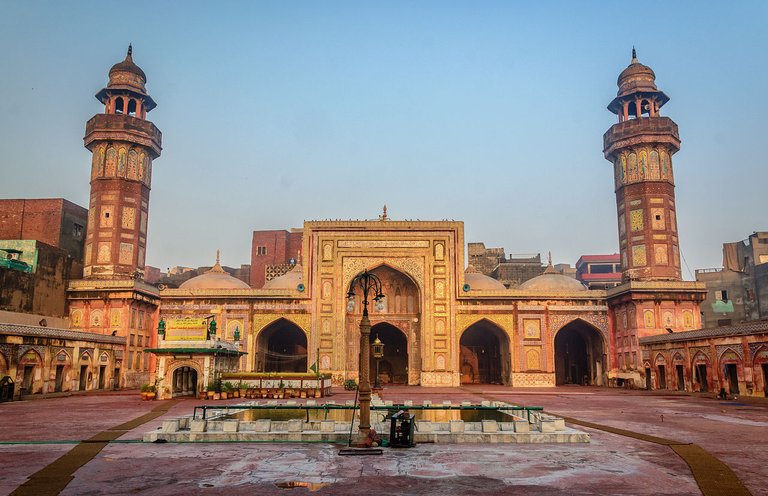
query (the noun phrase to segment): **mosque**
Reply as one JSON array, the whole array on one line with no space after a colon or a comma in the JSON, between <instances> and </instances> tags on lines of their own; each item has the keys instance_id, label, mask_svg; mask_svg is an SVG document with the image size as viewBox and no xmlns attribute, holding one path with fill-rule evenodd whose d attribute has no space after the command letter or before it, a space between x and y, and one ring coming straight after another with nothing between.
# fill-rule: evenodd
<instances>
[{"instance_id":1,"label":"mosque","mask_svg":"<svg viewBox=\"0 0 768 496\"><path fill-rule=\"evenodd\" d=\"M568 383L603 385L632 380L638 387L657 380L658 369L639 345L639 338L701 328L700 304L707 294L703 283L682 281L681 276L672 157L681 147L676 123L659 112L669 98L655 86L655 73L634 56L618 78L618 93L607 107L618 119L604 135L604 154L614 173L622 284L607 290L592 290L548 266L544 273L511 290L465 263L464 223L455 221L400 221L384 215L371 221L306 221L299 231L300 252L293 268L256 289L224 272L218 259L211 270L174 288L157 287L143 281L152 169L161 152L162 134L146 115L157 105L146 91L146 74L134 63L130 47L126 59L110 68L108 85L95 95L105 109L86 123L85 147L93 153L83 279L70 282L68 293L70 324L74 330L126 337L126 350L109 356L107 372L124 387L160 380L166 386L161 398L202 391L219 370L272 373L307 372L314 363L338 385L359 375L361 294L348 298L352 278L367 270L382 279L384 299L371 309L372 335L386 344L378 375L383 382L428 386L457 386L468 383L492 383L520 387L545 387Z\"/></svg>"}]
</instances>

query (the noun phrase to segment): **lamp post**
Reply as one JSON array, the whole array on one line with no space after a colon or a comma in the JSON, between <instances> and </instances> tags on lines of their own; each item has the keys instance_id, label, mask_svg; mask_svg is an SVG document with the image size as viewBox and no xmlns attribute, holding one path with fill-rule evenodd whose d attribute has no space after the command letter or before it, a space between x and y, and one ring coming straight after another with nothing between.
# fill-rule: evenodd
<instances>
[{"instance_id":1,"label":"lamp post","mask_svg":"<svg viewBox=\"0 0 768 496\"><path fill-rule=\"evenodd\" d=\"M371 390L369 374L370 346L370 330L371 326L368 314L368 299L371 295L373 301L380 305L383 298L381 280L374 274L370 273L366 270L351 281L347 295L349 302L347 309L350 312L354 310L355 287L361 288L363 299L363 310L360 325L360 360L359 367L360 375L358 388L360 409L360 423L359 430L361 438L366 438L370 430L370 410Z\"/></svg>"},{"instance_id":2,"label":"lamp post","mask_svg":"<svg viewBox=\"0 0 768 496\"><path fill-rule=\"evenodd\" d=\"M373 389L377 391L381 391L382 387L380 383L379 368L380 359L384 356L384 345L377 335L373 343L373 355L376 361L376 371Z\"/></svg>"}]
</instances>

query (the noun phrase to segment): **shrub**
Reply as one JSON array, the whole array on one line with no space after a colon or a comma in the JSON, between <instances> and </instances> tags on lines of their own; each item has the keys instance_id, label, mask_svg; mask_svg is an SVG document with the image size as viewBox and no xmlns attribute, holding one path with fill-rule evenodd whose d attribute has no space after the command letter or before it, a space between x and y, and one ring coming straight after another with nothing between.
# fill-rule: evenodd
<instances>
[{"instance_id":1,"label":"shrub","mask_svg":"<svg viewBox=\"0 0 768 496\"><path fill-rule=\"evenodd\" d=\"M358 386L355 380L353 379L349 379L345 381L344 382L343 386L345 390L356 390Z\"/></svg>"}]
</instances>

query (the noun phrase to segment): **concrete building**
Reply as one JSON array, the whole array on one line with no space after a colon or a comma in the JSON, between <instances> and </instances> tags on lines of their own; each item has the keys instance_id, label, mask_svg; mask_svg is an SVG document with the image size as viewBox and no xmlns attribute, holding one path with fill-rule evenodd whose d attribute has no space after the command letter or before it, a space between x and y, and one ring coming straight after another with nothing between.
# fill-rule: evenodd
<instances>
[{"instance_id":1,"label":"concrete building","mask_svg":"<svg viewBox=\"0 0 768 496\"><path fill-rule=\"evenodd\" d=\"M483 242L470 242L468 246L468 253L469 263L481 273L500 281L507 289L516 288L527 281L544 273L545 267L542 263L540 254L533 255L517 256L511 254L507 257L503 248L486 248Z\"/></svg>"},{"instance_id":2,"label":"concrete building","mask_svg":"<svg viewBox=\"0 0 768 496\"><path fill-rule=\"evenodd\" d=\"M707 298L701 306L705 327L725 326L747 321L768 318L768 232L755 232L745 240L723 244L723 268L696 270L696 280L706 283L708 290Z\"/></svg>"},{"instance_id":3,"label":"concrete building","mask_svg":"<svg viewBox=\"0 0 768 496\"><path fill-rule=\"evenodd\" d=\"M580 257L576 264L575 273L575 277L591 289L608 289L616 286L620 284L622 280L620 258L620 254L613 254L611 255L584 255Z\"/></svg>"}]
</instances>

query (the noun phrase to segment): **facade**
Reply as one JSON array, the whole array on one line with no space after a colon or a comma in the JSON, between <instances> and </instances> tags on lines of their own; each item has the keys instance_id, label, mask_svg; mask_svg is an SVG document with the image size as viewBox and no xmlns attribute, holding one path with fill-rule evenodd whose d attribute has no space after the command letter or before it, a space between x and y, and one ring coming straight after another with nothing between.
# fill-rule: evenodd
<instances>
[{"instance_id":1,"label":"facade","mask_svg":"<svg viewBox=\"0 0 768 496\"><path fill-rule=\"evenodd\" d=\"M763 319L740 324L646 337L641 339L644 350L643 358L646 364L646 387L650 389L671 389L703 392L724 390L731 395L751 395L768 396L768 320Z\"/></svg>"},{"instance_id":2,"label":"facade","mask_svg":"<svg viewBox=\"0 0 768 496\"><path fill-rule=\"evenodd\" d=\"M452 221L397 221L383 215L372 221L306 221L302 228L285 231L255 231L253 236L250 284L227 273L218 259L211 269L172 287L148 284L145 279L146 232L153 160L160 156L161 133L145 116L156 105L145 90L146 74L134 64L130 47L127 58L110 69L108 86L96 95L105 108L86 124L85 146L92 152L90 205L84 253L84 278L68 284L69 322L75 332L122 340L124 350L110 362L121 386L134 387L149 381L161 385L161 397L196 394L222 370L264 373L306 373L314 363L337 384L359 377L359 326L363 304L360 293L347 297L353 277L367 270L382 280L384 299L371 307L371 341L378 337L385 346L378 373L382 382L432 386L457 386L464 383L495 383L521 387L632 382L640 386L654 371L638 340L700 328L699 305L707 291L702 283L681 281L671 156L680 148L676 124L658 111L669 98L655 87L653 71L634 59L619 77L619 94L608 107L619 119L604 136L604 154L614 167L622 284L609 289L591 289L536 257L520 260L505 257L502 249L486 250L483 244L469 244L469 265L465 261L464 223Z\"/></svg>"},{"instance_id":3,"label":"facade","mask_svg":"<svg viewBox=\"0 0 768 496\"><path fill-rule=\"evenodd\" d=\"M15 383L15 395L46 393L108 389L119 387L120 365L125 342L125 338L113 336L98 336L91 333L39 326L1 323L0 328L0 378L10 376Z\"/></svg>"},{"instance_id":4,"label":"facade","mask_svg":"<svg viewBox=\"0 0 768 496\"><path fill-rule=\"evenodd\" d=\"M584 255L580 257L576 264L576 278L591 289L608 289L616 286L620 284L622 280L620 257L618 253L610 255Z\"/></svg>"},{"instance_id":5,"label":"facade","mask_svg":"<svg viewBox=\"0 0 768 496\"><path fill-rule=\"evenodd\" d=\"M768 318L768 232L755 232L746 239L742 241L723 244L723 267L715 269L702 269L696 271L696 280L705 283L709 290L706 300L702 303L702 313L705 327L724 326L754 320Z\"/></svg>"}]
</instances>

